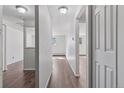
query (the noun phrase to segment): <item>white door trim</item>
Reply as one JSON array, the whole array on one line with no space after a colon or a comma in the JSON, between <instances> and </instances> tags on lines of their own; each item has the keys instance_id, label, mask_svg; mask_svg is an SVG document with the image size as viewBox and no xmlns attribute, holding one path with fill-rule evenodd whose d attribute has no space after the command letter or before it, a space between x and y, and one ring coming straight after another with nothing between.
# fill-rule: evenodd
<instances>
[{"instance_id":1,"label":"white door trim","mask_svg":"<svg viewBox=\"0 0 124 93\"><path fill-rule=\"evenodd\" d=\"M2 24L2 30L4 30L3 33L3 71L6 71L7 69L6 56L6 28L7 28L6 24Z\"/></svg>"}]
</instances>

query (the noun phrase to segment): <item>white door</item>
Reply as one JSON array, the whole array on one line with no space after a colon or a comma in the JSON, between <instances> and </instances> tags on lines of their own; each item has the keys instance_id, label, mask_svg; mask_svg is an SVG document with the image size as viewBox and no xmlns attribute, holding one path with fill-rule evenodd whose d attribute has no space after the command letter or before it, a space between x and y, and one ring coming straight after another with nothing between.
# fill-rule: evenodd
<instances>
[{"instance_id":1,"label":"white door","mask_svg":"<svg viewBox=\"0 0 124 93\"><path fill-rule=\"evenodd\" d=\"M94 43L93 60L94 60L93 67L94 72L92 73L94 74L93 81L93 87L102 88L111 88L116 87L116 6L94 6L93 11L93 38Z\"/></svg>"},{"instance_id":2,"label":"white door","mask_svg":"<svg viewBox=\"0 0 124 93\"><path fill-rule=\"evenodd\" d=\"M2 6L0 6L0 89L2 86L2 80L3 82L2 77L3 77L2 72L2 64L3 62L2 57L3 59L2 50L2 34L3 36L2 29Z\"/></svg>"}]
</instances>

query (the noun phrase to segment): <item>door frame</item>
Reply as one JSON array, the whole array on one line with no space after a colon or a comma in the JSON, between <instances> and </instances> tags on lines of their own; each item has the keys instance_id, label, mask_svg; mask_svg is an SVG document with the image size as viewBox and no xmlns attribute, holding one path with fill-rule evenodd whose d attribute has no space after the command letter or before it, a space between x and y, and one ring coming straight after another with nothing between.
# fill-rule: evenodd
<instances>
[{"instance_id":1,"label":"door frame","mask_svg":"<svg viewBox=\"0 0 124 93\"><path fill-rule=\"evenodd\" d=\"M95 88L96 86L95 81L96 83L95 74L95 69L94 71L95 66L94 61L95 63L95 36L94 38L95 34L96 33L93 33L95 30L94 25L95 27L95 22L94 24L95 20L95 16L94 13L92 13L92 87ZM95 6L92 6L92 12L95 12L94 11Z\"/></svg>"},{"instance_id":2,"label":"door frame","mask_svg":"<svg viewBox=\"0 0 124 93\"><path fill-rule=\"evenodd\" d=\"M3 45L2 45L3 46L3 71L6 71L7 70L7 63L6 63L6 28L7 28L6 24L2 24L2 30L4 30L3 32L3 37L2 38L3 38L3 42L2 41ZM4 28L3 28L4 27ZM4 29L5 29L5 30Z\"/></svg>"},{"instance_id":3,"label":"door frame","mask_svg":"<svg viewBox=\"0 0 124 93\"><path fill-rule=\"evenodd\" d=\"M87 20L86 18L87 26L88 35L87 33L88 36L87 37L88 47L87 45L88 49L88 65L87 69L88 67L87 71L88 85L89 88L92 88L92 5L88 5L88 7L86 9L86 16Z\"/></svg>"},{"instance_id":4,"label":"door frame","mask_svg":"<svg viewBox=\"0 0 124 93\"><path fill-rule=\"evenodd\" d=\"M35 73L35 88L39 88L39 5L35 5L35 68L36 66Z\"/></svg>"}]
</instances>

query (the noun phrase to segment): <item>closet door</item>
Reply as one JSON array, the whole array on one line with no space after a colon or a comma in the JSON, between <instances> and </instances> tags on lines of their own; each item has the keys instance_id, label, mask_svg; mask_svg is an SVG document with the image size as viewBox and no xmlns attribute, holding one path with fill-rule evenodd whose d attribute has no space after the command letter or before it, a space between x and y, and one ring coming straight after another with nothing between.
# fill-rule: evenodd
<instances>
[{"instance_id":1,"label":"closet door","mask_svg":"<svg viewBox=\"0 0 124 93\"><path fill-rule=\"evenodd\" d=\"M93 61L94 59L93 67L94 73L95 75L93 80L96 81L92 83L94 83L94 87L99 88L111 88L116 87L116 6L95 6L93 10L94 15L93 20L94 24L93 29L94 47L94 54Z\"/></svg>"}]
</instances>

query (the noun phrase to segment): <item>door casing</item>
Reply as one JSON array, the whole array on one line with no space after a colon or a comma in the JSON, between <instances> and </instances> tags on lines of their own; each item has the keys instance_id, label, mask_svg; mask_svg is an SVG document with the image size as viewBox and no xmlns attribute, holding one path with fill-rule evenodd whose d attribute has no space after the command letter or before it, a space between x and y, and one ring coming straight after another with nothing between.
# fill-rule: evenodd
<instances>
[{"instance_id":1,"label":"door casing","mask_svg":"<svg viewBox=\"0 0 124 93\"><path fill-rule=\"evenodd\" d=\"M6 24L2 24L3 36L3 71L6 71L7 69L6 56Z\"/></svg>"}]
</instances>

